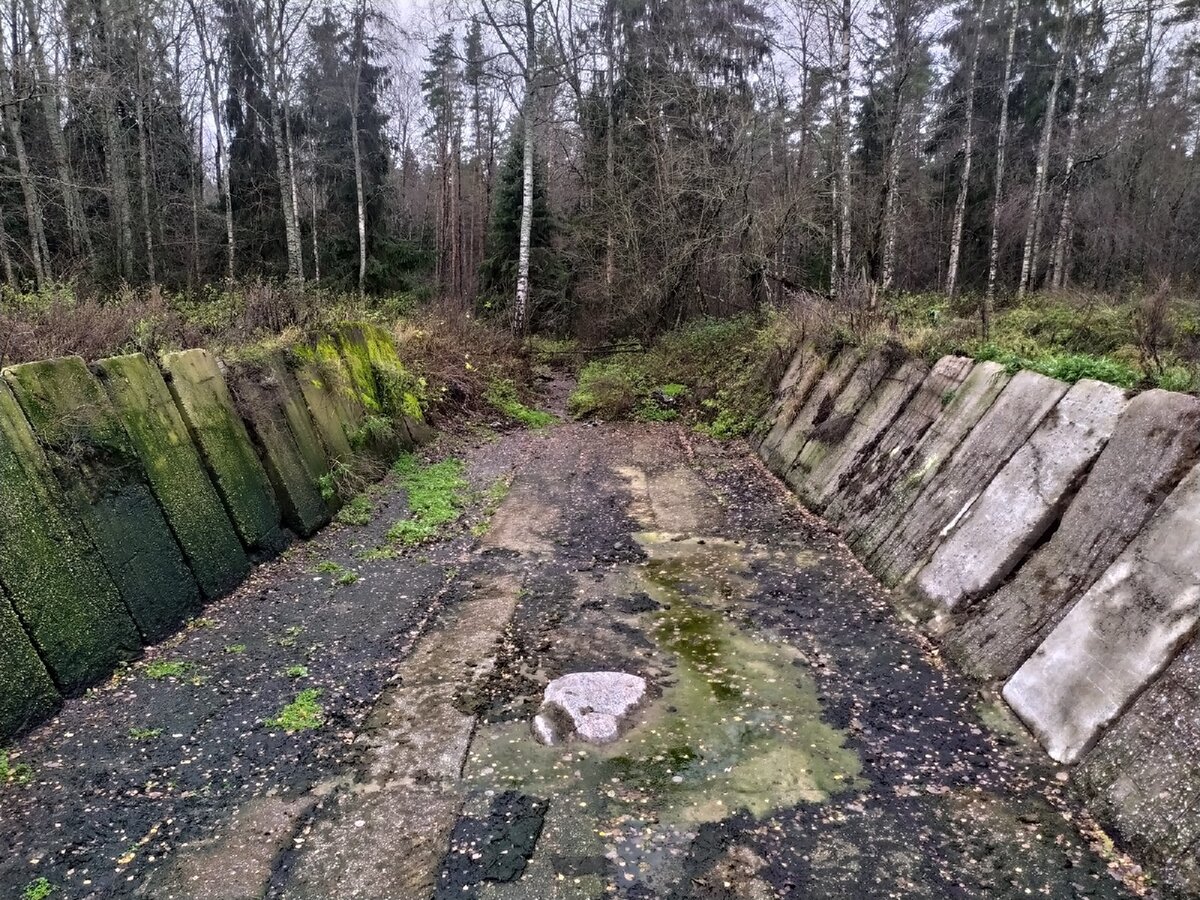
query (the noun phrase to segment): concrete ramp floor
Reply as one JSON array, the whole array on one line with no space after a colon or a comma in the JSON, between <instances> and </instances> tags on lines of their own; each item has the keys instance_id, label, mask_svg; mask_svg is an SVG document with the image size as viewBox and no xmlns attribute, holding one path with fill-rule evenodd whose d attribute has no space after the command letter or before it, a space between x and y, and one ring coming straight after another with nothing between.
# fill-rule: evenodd
<instances>
[{"instance_id":1,"label":"concrete ramp floor","mask_svg":"<svg viewBox=\"0 0 1200 900\"><path fill-rule=\"evenodd\" d=\"M17 897L44 878L55 898L145 897L160 900L525 898L1131 897L1144 890L1135 868L1090 824L1060 771L992 701L946 667L830 532L802 509L740 442L716 444L671 427L562 424L543 431L442 439L439 450L461 456L472 491L464 522L432 543L388 553L385 533L407 513L403 491L390 480L372 492L368 525L335 525L268 564L184 631L17 743L4 759L17 776L0 780L0 896ZM613 744L542 746L529 731L547 681L570 672L629 672L648 679L651 696L623 737Z\"/></svg>"}]
</instances>

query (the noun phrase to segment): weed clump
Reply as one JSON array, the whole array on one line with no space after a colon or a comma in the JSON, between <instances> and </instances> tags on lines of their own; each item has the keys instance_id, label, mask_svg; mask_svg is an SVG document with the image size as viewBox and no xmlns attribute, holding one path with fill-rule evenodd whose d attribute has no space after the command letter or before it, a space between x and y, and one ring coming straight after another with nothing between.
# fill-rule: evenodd
<instances>
[{"instance_id":1,"label":"weed clump","mask_svg":"<svg viewBox=\"0 0 1200 900\"><path fill-rule=\"evenodd\" d=\"M364 492L356 495L338 511L333 520L340 524L360 527L369 524L374 510L373 504L368 496Z\"/></svg>"},{"instance_id":2,"label":"weed clump","mask_svg":"<svg viewBox=\"0 0 1200 900\"><path fill-rule=\"evenodd\" d=\"M149 663L145 668L145 675L152 680L164 680L170 678L183 678L194 671L195 665L189 662L160 660Z\"/></svg>"},{"instance_id":3,"label":"weed clump","mask_svg":"<svg viewBox=\"0 0 1200 900\"><path fill-rule=\"evenodd\" d=\"M27 885L21 895L21 900L45 900L55 892L55 888L46 877L40 877Z\"/></svg>"},{"instance_id":4,"label":"weed clump","mask_svg":"<svg viewBox=\"0 0 1200 900\"><path fill-rule=\"evenodd\" d=\"M534 430L539 430L554 424L557 420L552 414L526 406L519 397L515 383L509 378L493 380L484 396L488 403L497 411L506 417Z\"/></svg>"},{"instance_id":5,"label":"weed clump","mask_svg":"<svg viewBox=\"0 0 1200 900\"><path fill-rule=\"evenodd\" d=\"M9 751L0 749L0 787L11 785L24 786L32 780L33 774L32 768L27 763L14 763L10 761Z\"/></svg>"},{"instance_id":6,"label":"weed clump","mask_svg":"<svg viewBox=\"0 0 1200 900\"><path fill-rule=\"evenodd\" d=\"M463 474L462 461L452 458L424 466L414 454L403 454L393 469L407 497L410 516L397 522L388 531L387 536L390 541L406 545L420 544L438 535L442 529L460 517L467 503L466 490L468 486Z\"/></svg>"},{"instance_id":7,"label":"weed clump","mask_svg":"<svg viewBox=\"0 0 1200 900\"><path fill-rule=\"evenodd\" d=\"M325 710L318 701L322 692L318 689L310 688L302 691L274 717L266 722L269 727L278 728L289 733L311 730L321 727L325 721Z\"/></svg>"}]
</instances>

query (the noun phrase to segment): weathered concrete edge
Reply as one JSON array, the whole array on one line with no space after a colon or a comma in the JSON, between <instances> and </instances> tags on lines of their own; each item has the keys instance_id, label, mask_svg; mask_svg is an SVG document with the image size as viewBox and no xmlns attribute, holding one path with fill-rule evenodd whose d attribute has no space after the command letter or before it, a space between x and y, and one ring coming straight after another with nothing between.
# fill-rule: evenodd
<instances>
[{"instance_id":1,"label":"weathered concrete edge","mask_svg":"<svg viewBox=\"0 0 1200 900\"><path fill-rule=\"evenodd\" d=\"M1200 893L1200 869L1190 857L1200 845L1200 825L1194 826L1195 834L1180 827L1179 808L1200 809L1200 779L1195 779L1196 762L1200 757L1200 750L1184 745L1190 740L1187 728L1154 735L1153 744L1162 759L1176 763L1169 795L1162 791L1158 797L1132 796L1137 794L1114 767L1135 768L1138 755L1126 751L1123 757L1116 750L1115 736L1127 732L1136 736L1138 723L1122 729L1124 716L1141 716L1140 723L1152 715L1140 698L1153 696L1158 706L1154 713L1158 722L1200 720L1200 665L1171 664L1189 653L1195 658L1200 646L1198 613L1200 586L1194 583L1182 610L1179 602L1159 602L1160 609L1150 609L1150 622L1142 621L1134 630L1159 629L1167 636L1155 642L1152 662L1124 672L1122 683L1116 686L1121 696L1094 715L1083 715L1082 734L1058 745L1043 725L1041 738L1050 743L1055 757L1081 763L1082 781L1093 794L1087 800L1099 817L1136 850L1146 853L1147 843L1138 832L1162 823L1161 831L1174 837L1169 849L1155 848L1150 860L1165 871L1164 881L1188 894ZM1118 587L1136 565L1137 552L1153 558L1147 547L1164 545L1162 519L1170 512L1171 503L1141 526L1119 563L1122 571L1107 579ZM1200 540L1191 539L1175 542L1188 545L1177 554L1189 558L1176 560L1177 573L1195 570L1194 557L1200 556ZM790 467L764 446L757 449L770 469L781 479ZM1108 753L1107 782L1097 777L1090 763L1094 754ZM1012 563L1014 569L1024 563L1038 543L1035 538ZM1070 655L1082 642L1059 637L1060 651ZM1190 705L1187 709L1163 710L1165 696ZM1190 499L1187 505L1193 517L1200 517L1200 505ZM1043 517L1035 517L1038 531L1054 527ZM1190 783L1180 786L1179 772L1191 772ZM1149 559L1148 565L1160 573L1163 560ZM1088 463L1076 463L1086 484ZM826 488L811 482L810 491L837 490L837 486ZM1169 526L1172 534L1178 533L1184 522L1176 521ZM1060 703L1071 704L1070 691L1063 691ZM1170 678L1175 678L1169 689L1157 689ZM1153 622L1159 612L1171 621ZM1145 777L1146 772L1130 773L1130 778ZM1103 735L1114 735L1114 740L1097 740ZM843 483L853 472L841 472ZM1085 435L1095 446L1096 434ZM1059 508L1057 515L1060 519L1065 510ZM1200 584L1200 571L1193 580ZM1080 661L1076 659L1075 668L1078 674ZM1157 521L1159 536L1153 535Z\"/></svg>"}]
</instances>

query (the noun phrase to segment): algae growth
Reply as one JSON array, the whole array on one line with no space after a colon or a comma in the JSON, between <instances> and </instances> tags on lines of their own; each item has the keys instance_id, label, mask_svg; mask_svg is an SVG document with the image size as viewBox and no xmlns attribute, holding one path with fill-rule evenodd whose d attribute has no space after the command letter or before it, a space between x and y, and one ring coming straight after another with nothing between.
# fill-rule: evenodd
<instances>
[{"instance_id":1,"label":"algae growth","mask_svg":"<svg viewBox=\"0 0 1200 900\"><path fill-rule=\"evenodd\" d=\"M776 810L804 803L823 803L835 794L860 787L860 760L844 743L844 734L823 721L816 689L797 650L768 633L741 627L738 599L754 589L747 562L754 557L744 546L719 539L675 539L668 535L637 534L650 559L635 569L633 585L653 601L638 604L627 620L669 658L667 677L658 679L663 695L648 707L641 722L615 744L599 747L583 744L545 748L532 739L527 721L482 726L475 737L464 775L471 787L485 793L517 789L528 795L555 798L547 819L547 834L573 835L574 852L594 852L624 861L648 885L663 884L679 877L677 852L701 825L745 812L760 820ZM794 560L803 566L808 560L802 552Z\"/></svg>"}]
</instances>

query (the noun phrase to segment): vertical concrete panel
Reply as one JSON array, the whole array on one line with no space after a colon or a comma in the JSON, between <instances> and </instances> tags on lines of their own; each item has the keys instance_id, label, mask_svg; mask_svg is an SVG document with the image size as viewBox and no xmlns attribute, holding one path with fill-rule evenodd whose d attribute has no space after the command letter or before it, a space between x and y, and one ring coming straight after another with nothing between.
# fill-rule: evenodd
<instances>
[{"instance_id":1,"label":"vertical concrete panel","mask_svg":"<svg viewBox=\"0 0 1200 900\"><path fill-rule=\"evenodd\" d=\"M1200 614L1200 469L1197 465L1175 489L1149 523L1005 685L1002 696L1032 731L1053 758L1064 763L1076 762L1102 733L1167 665L1195 631Z\"/></svg>"},{"instance_id":2,"label":"vertical concrete panel","mask_svg":"<svg viewBox=\"0 0 1200 900\"><path fill-rule=\"evenodd\" d=\"M164 355L163 364L170 389L194 442L199 448L209 472L243 544L249 549L267 553L276 552L286 541L279 528L280 513L270 480L255 451L245 426L236 411L230 393L215 359L206 351L198 349Z\"/></svg>"},{"instance_id":3,"label":"vertical concrete panel","mask_svg":"<svg viewBox=\"0 0 1200 900\"><path fill-rule=\"evenodd\" d=\"M925 486L933 480L1001 394L1010 381L1002 366L985 361L976 365L957 391L945 402L939 400L941 412L901 467L886 467L880 489L861 495L860 514L852 527L846 530L847 540L863 560L867 560L901 528L909 510L921 495Z\"/></svg>"},{"instance_id":4,"label":"vertical concrete panel","mask_svg":"<svg viewBox=\"0 0 1200 900\"><path fill-rule=\"evenodd\" d=\"M5 591L0 588L0 742L50 716L58 707L60 698L48 672L20 623Z\"/></svg>"},{"instance_id":5,"label":"vertical concrete panel","mask_svg":"<svg viewBox=\"0 0 1200 900\"><path fill-rule=\"evenodd\" d=\"M927 482L918 498L904 515L903 521L868 558L867 565L885 584L894 585L905 579L919 562L939 544L948 525L952 525L977 498L998 471L1029 437L1066 392L1068 386L1064 383L1030 371L1022 371L1012 379L996 401L958 448L951 459Z\"/></svg>"},{"instance_id":6,"label":"vertical concrete panel","mask_svg":"<svg viewBox=\"0 0 1200 900\"><path fill-rule=\"evenodd\" d=\"M856 348L844 348L829 365L796 414L787 425L777 443L772 446L764 443L763 459L769 469L781 477L785 475L806 443L812 430L826 420L833 411L836 399L857 368L862 358L861 352Z\"/></svg>"},{"instance_id":7,"label":"vertical concrete panel","mask_svg":"<svg viewBox=\"0 0 1200 900\"><path fill-rule=\"evenodd\" d=\"M1164 885L1180 896L1200 896L1200 643L1194 640L1157 681L1144 692L1079 765L1074 776L1091 809L1103 823L1117 831L1142 859L1156 864L1155 873Z\"/></svg>"},{"instance_id":8,"label":"vertical concrete panel","mask_svg":"<svg viewBox=\"0 0 1200 900\"><path fill-rule=\"evenodd\" d=\"M362 425L366 413L353 384L350 373L340 353L337 340L327 334L309 344L294 348L292 352L297 362L297 375L301 390L328 454L337 459L349 460L353 452L352 443Z\"/></svg>"},{"instance_id":9,"label":"vertical concrete panel","mask_svg":"<svg viewBox=\"0 0 1200 900\"><path fill-rule=\"evenodd\" d=\"M900 413L865 457L859 458L839 476L835 492L824 508L826 518L842 526L843 533L849 535L862 517L876 511L893 482L903 472L907 462L925 435L943 413L974 365L971 359L949 356L938 361Z\"/></svg>"},{"instance_id":10,"label":"vertical concrete panel","mask_svg":"<svg viewBox=\"0 0 1200 900\"><path fill-rule=\"evenodd\" d=\"M875 349L865 357L837 394L831 412L819 423L815 423L802 447L784 476L785 480L802 499L807 503L806 483L810 474L848 434L854 423L856 415L891 368L897 354L889 349Z\"/></svg>"},{"instance_id":11,"label":"vertical concrete panel","mask_svg":"<svg viewBox=\"0 0 1200 900\"><path fill-rule=\"evenodd\" d=\"M289 424L284 407L286 401L285 390L281 381L282 365L236 365L231 372L230 385L239 411L253 436L280 507L284 523L298 534L308 537L329 521L329 511L321 496L317 475L311 472Z\"/></svg>"},{"instance_id":12,"label":"vertical concrete panel","mask_svg":"<svg viewBox=\"0 0 1200 900\"><path fill-rule=\"evenodd\" d=\"M106 676L117 664L135 657L141 647L138 631L99 556L80 525L66 514L64 502L32 431L7 384L0 379L0 478L4 502L0 503L0 578L25 629L64 694L75 693Z\"/></svg>"},{"instance_id":13,"label":"vertical concrete panel","mask_svg":"<svg viewBox=\"0 0 1200 900\"><path fill-rule=\"evenodd\" d=\"M978 678L1007 679L1059 623L1075 601L1086 592L1120 554L1200 456L1200 399L1154 389L1138 395L1129 403L1114 432L1051 539L990 597L956 617L956 628L945 637L944 647L949 656Z\"/></svg>"},{"instance_id":14,"label":"vertical concrete panel","mask_svg":"<svg viewBox=\"0 0 1200 900\"><path fill-rule=\"evenodd\" d=\"M144 637L151 642L170 633L200 608L199 589L152 492L139 457L104 390L79 357L18 365L3 372L44 450L70 508L86 530Z\"/></svg>"},{"instance_id":15,"label":"vertical concrete panel","mask_svg":"<svg viewBox=\"0 0 1200 900\"><path fill-rule=\"evenodd\" d=\"M104 359L95 364L102 382L146 472L151 487L205 597L210 600L230 592L244 579L250 567L243 548L168 388L156 366L140 354Z\"/></svg>"},{"instance_id":16,"label":"vertical concrete panel","mask_svg":"<svg viewBox=\"0 0 1200 900\"><path fill-rule=\"evenodd\" d=\"M800 347L793 356L776 392L776 397L764 417L758 433L752 438L752 444L757 452L765 459L766 453L778 446L779 441L823 373L827 364L827 357L807 343Z\"/></svg>"},{"instance_id":17,"label":"vertical concrete panel","mask_svg":"<svg viewBox=\"0 0 1200 900\"><path fill-rule=\"evenodd\" d=\"M883 379L867 400L856 412L845 436L822 457L814 462L800 489L800 495L807 505L814 510L823 511L835 495L843 477L860 469L866 456L907 403L927 375L929 368L923 361L913 359L905 362ZM815 435L810 440L810 445L819 438Z\"/></svg>"},{"instance_id":18,"label":"vertical concrete panel","mask_svg":"<svg viewBox=\"0 0 1200 900\"><path fill-rule=\"evenodd\" d=\"M953 527L913 582L914 592L949 609L992 592L1015 569L1055 523L1108 440L1127 401L1125 392L1115 386L1085 379L1073 386Z\"/></svg>"}]
</instances>

